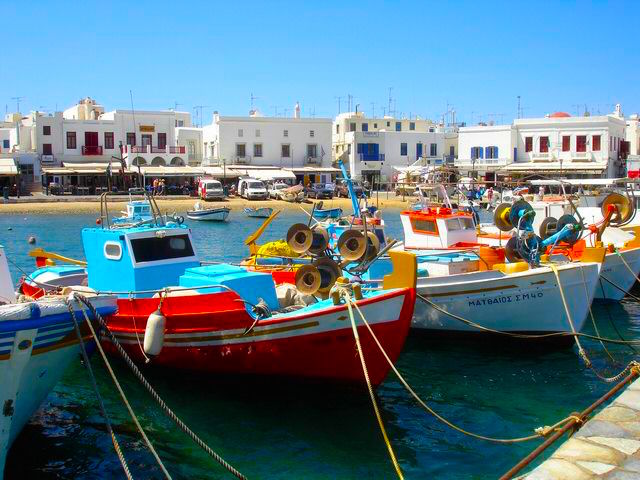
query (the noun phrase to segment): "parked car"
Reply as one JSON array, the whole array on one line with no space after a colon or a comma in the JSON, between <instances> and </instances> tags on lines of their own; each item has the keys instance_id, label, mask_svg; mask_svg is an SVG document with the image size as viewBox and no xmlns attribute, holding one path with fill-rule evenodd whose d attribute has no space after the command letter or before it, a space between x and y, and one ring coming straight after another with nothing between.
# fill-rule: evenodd
<instances>
[{"instance_id":1,"label":"parked car","mask_svg":"<svg viewBox=\"0 0 640 480\"><path fill-rule=\"evenodd\" d=\"M241 197L251 200L265 200L269 197L265 186L263 182L259 180L251 178L244 178L239 181L238 186L238 191Z\"/></svg>"},{"instance_id":2,"label":"parked car","mask_svg":"<svg viewBox=\"0 0 640 480\"><path fill-rule=\"evenodd\" d=\"M315 183L309 187L306 194L308 198L325 199L332 199L334 195L334 188L332 184L319 183Z\"/></svg>"},{"instance_id":3,"label":"parked car","mask_svg":"<svg viewBox=\"0 0 640 480\"><path fill-rule=\"evenodd\" d=\"M223 187L220 181L212 179L201 179L199 185L198 192L199 190L199 197L204 200L224 200L224 192Z\"/></svg>"},{"instance_id":4,"label":"parked car","mask_svg":"<svg viewBox=\"0 0 640 480\"><path fill-rule=\"evenodd\" d=\"M270 184L269 193L269 197L273 199L280 199L280 194L279 196L280 191L290 187L291 186L283 182L276 182L271 185Z\"/></svg>"},{"instance_id":5,"label":"parked car","mask_svg":"<svg viewBox=\"0 0 640 480\"><path fill-rule=\"evenodd\" d=\"M348 190L346 181L343 179L337 179L336 182L335 191L335 195L338 197L350 198L349 190ZM356 197L360 198L367 195L363 187L360 183L356 181L352 181L353 187Z\"/></svg>"}]
</instances>

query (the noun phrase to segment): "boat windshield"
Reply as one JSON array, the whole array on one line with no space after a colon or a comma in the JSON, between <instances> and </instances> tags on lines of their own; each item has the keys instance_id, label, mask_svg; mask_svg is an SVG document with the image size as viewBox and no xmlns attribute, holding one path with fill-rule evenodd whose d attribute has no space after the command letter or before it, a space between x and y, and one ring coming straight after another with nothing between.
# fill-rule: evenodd
<instances>
[{"instance_id":1,"label":"boat windshield","mask_svg":"<svg viewBox=\"0 0 640 480\"><path fill-rule=\"evenodd\" d=\"M179 235L174 235L163 237L148 237L131 239L131 246L136 263L149 262L171 259L190 257L194 256L194 251L189 237L186 233Z\"/></svg>"}]
</instances>

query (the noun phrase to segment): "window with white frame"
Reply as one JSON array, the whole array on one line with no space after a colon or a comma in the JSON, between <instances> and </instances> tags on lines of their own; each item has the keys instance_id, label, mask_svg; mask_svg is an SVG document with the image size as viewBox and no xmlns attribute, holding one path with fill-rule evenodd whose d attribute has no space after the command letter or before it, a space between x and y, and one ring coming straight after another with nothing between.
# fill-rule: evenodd
<instances>
[{"instance_id":1,"label":"window with white frame","mask_svg":"<svg viewBox=\"0 0 640 480\"><path fill-rule=\"evenodd\" d=\"M435 143L431 143L430 146L430 156L433 157L437 156L437 144Z\"/></svg>"},{"instance_id":2,"label":"window with white frame","mask_svg":"<svg viewBox=\"0 0 640 480\"><path fill-rule=\"evenodd\" d=\"M317 158L317 144L307 144L307 157L310 158Z\"/></svg>"},{"instance_id":3,"label":"window with white frame","mask_svg":"<svg viewBox=\"0 0 640 480\"><path fill-rule=\"evenodd\" d=\"M256 129L255 131L255 135L256 137L260 137L261 135L260 129Z\"/></svg>"},{"instance_id":4,"label":"window with white frame","mask_svg":"<svg viewBox=\"0 0 640 480\"><path fill-rule=\"evenodd\" d=\"M254 157L262 157L262 144L259 143L255 143L253 147L253 153Z\"/></svg>"},{"instance_id":5,"label":"window with white frame","mask_svg":"<svg viewBox=\"0 0 640 480\"><path fill-rule=\"evenodd\" d=\"M238 143L237 145L236 143L236 156L241 157L245 157L246 155L246 144L242 143Z\"/></svg>"}]
</instances>

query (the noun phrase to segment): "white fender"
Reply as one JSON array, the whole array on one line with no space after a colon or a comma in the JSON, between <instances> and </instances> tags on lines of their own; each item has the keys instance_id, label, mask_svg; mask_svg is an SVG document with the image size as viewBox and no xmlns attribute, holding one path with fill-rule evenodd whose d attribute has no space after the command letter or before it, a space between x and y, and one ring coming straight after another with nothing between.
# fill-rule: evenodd
<instances>
[{"instance_id":1,"label":"white fender","mask_svg":"<svg viewBox=\"0 0 640 480\"><path fill-rule=\"evenodd\" d=\"M145 331L143 349L146 354L154 356L159 354L163 346L166 321L166 318L159 309L148 316Z\"/></svg>"}]
</instances>

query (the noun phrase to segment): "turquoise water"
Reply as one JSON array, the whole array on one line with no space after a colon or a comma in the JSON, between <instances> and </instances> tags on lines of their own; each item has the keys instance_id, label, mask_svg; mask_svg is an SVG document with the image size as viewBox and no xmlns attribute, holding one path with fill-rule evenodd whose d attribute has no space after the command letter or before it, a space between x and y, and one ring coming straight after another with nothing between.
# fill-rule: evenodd
<instances>
[{"instance_id":1,"label":"turquoise water","mask_svg":"<svg viewBox=\"0 0 640 480\"><path fill-rule=\"evenodd\" d=\"M350 388L304 383L242 379L232 382L212 377L149 371L149 379L173 409L216 450L250 478L393 478L393 472L364 388ZM479 342L433 341L427 335L411 335L397 365L418 393L441 414L469 430L488 436L515 437L529 435L534 427L551 424L573 411L585 408L609 388L583 367L574 348L546 351L528 347L510 348ZM86 371L79 363L70 369L16 441L8 461L5 478L122 478L122 472L99 413ZM407 478L480 479L497 478L538 444L496 445L466 437L447 428L418 407L391 375L376 393L389 434ZM135 410L174 478L227 478L226 472L210 459L168 420L139 386L122 363L113 363ZM14 262L27 271L34 270L27 238L33 234L41 247L70 256L81 256L80 228L95 223L95 215L41 216L0 215L0 240ZM137 434L96 355L92 360L103 396L135 478L162 478ZM259 220L248 219L233 211L228 224L192 224L198 253L206 260L240 260L246 251L242 240L259 225ZM617 304L593 307L602 334L616 339L616 328L626 338L640 338L640 306L630 299ZM303 214L288 213L277 218L264 236L265 241L281 238L289 224L303 219ZM609 367L601 345L589 341L585 344L596 366L613 374L620 367ZM389 236L402 238L398 212L387 211L384 215ZM633 359L633 352L624 347L609 347L622 365ZM18 268L12 268L15 279L19 277Z\"/></svg>"}]
</instances>

